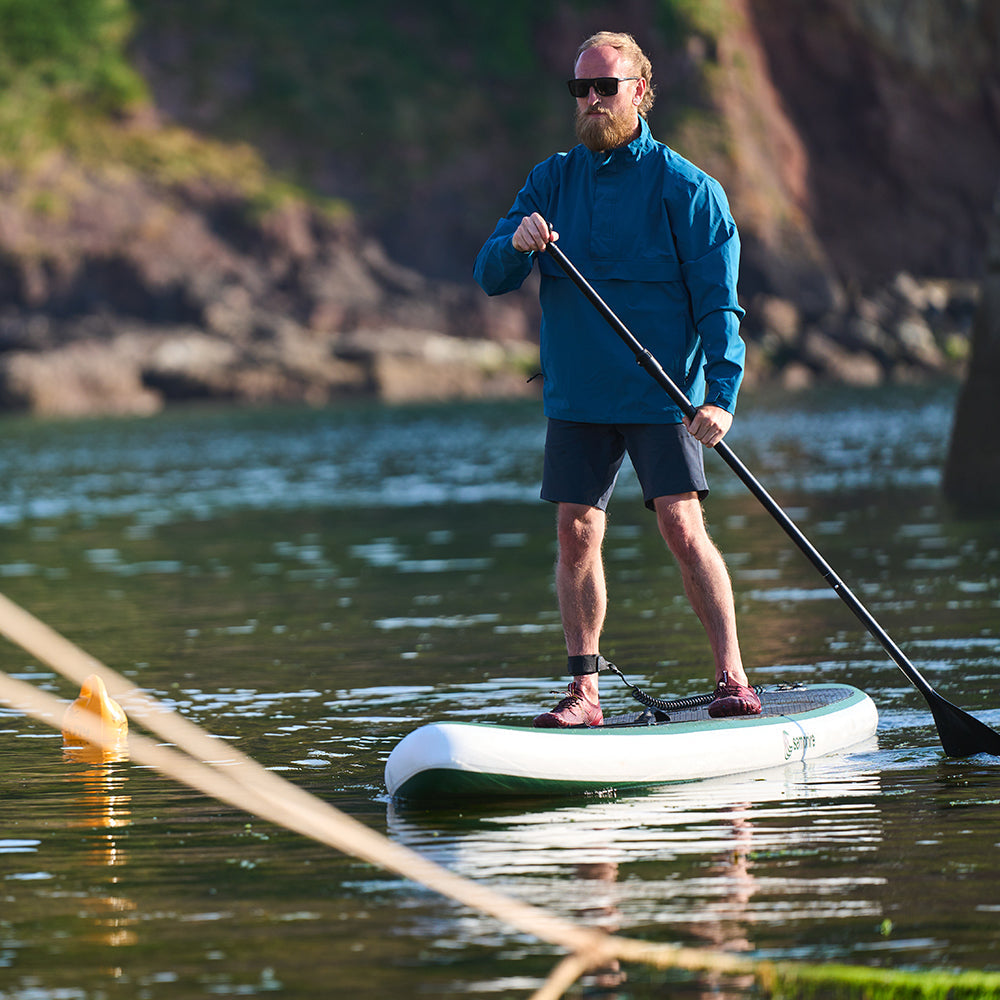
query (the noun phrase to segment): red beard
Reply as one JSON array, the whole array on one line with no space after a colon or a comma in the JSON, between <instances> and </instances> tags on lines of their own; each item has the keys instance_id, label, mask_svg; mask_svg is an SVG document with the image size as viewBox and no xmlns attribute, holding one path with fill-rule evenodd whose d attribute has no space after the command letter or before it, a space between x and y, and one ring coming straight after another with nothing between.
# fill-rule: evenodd
<instances>
[{"instance_id":1,"label":"red beard","mask_svg":"<svg viewBox=\"0 0 1000 1000\"><path fill-rule=\"evenodd\" d=\"M580 141L593 151L603 151L619 147L631 141L635 132L635 124L615 113L604 109L599 112L590 112L578 109L576 116L576 134Z\"/></svg>"}]
</instances>

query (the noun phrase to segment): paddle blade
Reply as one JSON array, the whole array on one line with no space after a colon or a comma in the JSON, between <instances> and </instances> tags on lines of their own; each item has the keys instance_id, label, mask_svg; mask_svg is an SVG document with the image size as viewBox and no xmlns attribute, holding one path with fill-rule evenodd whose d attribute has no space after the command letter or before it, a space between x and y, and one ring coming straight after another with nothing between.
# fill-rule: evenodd
<instances>
[{"instance_id":1,"label":"paddle blade","mask_svg":"<svg viewBox=\"0 0 1000 1000\"><path fill-rule=\"evenodd\" d=\"M988 754L1000 757L1000 734L975 718L934 693L934 697L928 697L928 703L931 709L945 753L954 757L963 757L979 754Z\"/></svg>"}]
</instances>

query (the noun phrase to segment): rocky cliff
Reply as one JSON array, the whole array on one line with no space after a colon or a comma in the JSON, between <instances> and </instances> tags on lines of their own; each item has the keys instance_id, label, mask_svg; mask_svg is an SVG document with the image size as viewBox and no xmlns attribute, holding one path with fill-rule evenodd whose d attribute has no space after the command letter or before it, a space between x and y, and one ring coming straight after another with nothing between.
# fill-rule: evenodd
<instances>
[{"instance_id":1,"label":"rocky cliff","mask_svg":"<svg viewBox=\"0 0 1000 1000\"><path fill-rule=\"evenodd\" d=\"M1000 440L994 430L1000 416L1000 396L996 390L1000 379L1000 192L998 190L993 212L987 255L987 270L982 285L982 295L973 328L971 355L968 372L959 397L943 479L943 492L959 512L973 516L995 517L1000 506Z\"/></svg>"},{"instance_id":2,"label":"rocky cliff","mask_svg":"<svg viewBox=\"0 0 1000 1000\"><path fill-rule=\"evenodd\" d=\"M371 396L393 401L521 393L534 347L505 335L503 314L468 287L429 281L391 261L351 214L319 207L292 193L262 210L238 184L201 175L172 181L114 164L82 165L53 155L34 176L21 172L6 182L17 194L0 202L0 408L63 415L152 412L168 401L211 400L254 402L302 401L318 405L337 398Z\"/></svg>"},{"instance_id":3,"label":"rocky cliff","mask_svg":"<svg viewBox=\"0 0 1000 1000\"><path fill-rule=\"evenodd\" d=\"M0 160L0 407L48 412L147 412L172 400L325 401L355 394L401 399L524 392L538 319L532 290L490 301L471 284L471 258L534 161L573 142L564 81L576 42L599 26L631 30L652 55L659 97L650 122L656 134L720 178L729 192L745 245L742 283L751 379L801 386L826 378L871 384L959 371L977 299L991 198L1000 178L1000 14L992 0L737 0L532 5L412 5L386 0L363 6L263 0L211 4L115 0L102 6L130 20L119 41L98 24L92 47L115 45L142 85L122 87L123 69L112 62L90 91L64 87L56 137L43 144L26 125ZM24 47L34 89L59 86L52 64ZM22 93L26 71L10 76L11 93ZM12 118L0 105L0 133Z\"/></svg>"}]
</instances>

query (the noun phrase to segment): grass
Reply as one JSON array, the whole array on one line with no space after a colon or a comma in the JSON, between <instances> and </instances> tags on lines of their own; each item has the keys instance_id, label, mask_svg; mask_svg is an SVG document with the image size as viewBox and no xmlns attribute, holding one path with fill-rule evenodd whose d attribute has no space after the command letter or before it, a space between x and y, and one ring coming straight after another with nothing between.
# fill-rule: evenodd
<instances>
[{"instance_id":1,"label":"grass","mask_svg":"<svg viewBox=\"0 0 1000 1000\"><path fill-rule=\"evenodd\" d=\"M149 89L130 61L128 46L136 25L136 15L128 0L0 0L0 163L21 177L22 197L31 211L54 220L66 212L71 191L59 189L73 182L52 167L54 157L65 157L93 175L133 172L160 186L170 187L198 180L226 188L246 198L250 213L259 217L290 202L306 200L334 220L350 215L350 207L341 200L317 197L269 167L260 152L248 143L220 141L174 125L157 122Z\"/></svg>"}]
</instances>

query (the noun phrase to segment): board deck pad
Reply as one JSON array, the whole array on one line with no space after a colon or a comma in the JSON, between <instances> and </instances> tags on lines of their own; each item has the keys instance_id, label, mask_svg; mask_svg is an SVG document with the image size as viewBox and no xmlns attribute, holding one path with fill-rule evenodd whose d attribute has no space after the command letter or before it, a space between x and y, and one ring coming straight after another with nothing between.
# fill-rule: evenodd
<instances>
[{"instance_id":1,"label":"board deck pad","mask_svg":"<svg viewBox=\"0 0 1000 1000\"><path fill-rule=\"evenodd\" d=\"M753 718L767 718L801 713L823 708L843 700L852 689L841 685L832 685L812 688L799 684L760 688L755 688L761 700L761 713ZM661 720L651 714L659 710L651 710L651 712L635 712L606 717L603 724L604 728L616 728L659 724ZM691 708L671 709L665 713L669 716L669 723L713 721L706 705Z\"/></svg>"}]
</instances>

